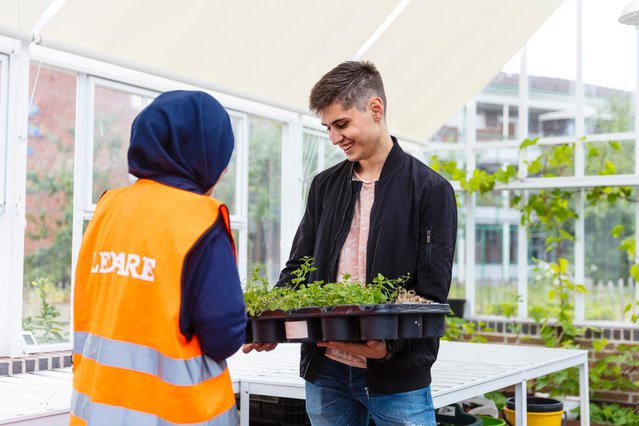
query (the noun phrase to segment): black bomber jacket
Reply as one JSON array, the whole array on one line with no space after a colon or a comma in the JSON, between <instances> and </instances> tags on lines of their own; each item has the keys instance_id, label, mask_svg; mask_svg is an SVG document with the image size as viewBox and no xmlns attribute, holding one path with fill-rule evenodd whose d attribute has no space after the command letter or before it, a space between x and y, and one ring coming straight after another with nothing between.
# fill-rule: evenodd
<instances>
[{"instance_id":1,"label":"black bomber jacket","mask_svg":"<svg viewBox=\"0 0 639 426\"><path fill-rule=\"evenodd\" d=\"M375 197L371 212L367 251L367 283L379 273L390 279L408 274L412 277L404 286L435 302L446 302L450 285L457 229L457 209L454 191L450 183L414 157L404 152L393 137L393 146L384 164L380 177L375 186ZM340 252L350 230L355 205L362 183L352 180L354 163L346 160L318 174L314 179L309 191L306 209L294 239L289 260L281 274L277 286L288 285L291 280L291 272L297 269L303 256L313 257L317 270L309 274L308 281L335 282ZM431 381L430 369L436 359L439 347L439 338L425 339L403 339L395 341L395 349L389 360L367 359L367 376L370 393L385 394L410 391L427 386ZM317 376L325 350L312 343L304 343L301 350L300 375L305 379L313 382Z\"/></svg>"}]
</instances>

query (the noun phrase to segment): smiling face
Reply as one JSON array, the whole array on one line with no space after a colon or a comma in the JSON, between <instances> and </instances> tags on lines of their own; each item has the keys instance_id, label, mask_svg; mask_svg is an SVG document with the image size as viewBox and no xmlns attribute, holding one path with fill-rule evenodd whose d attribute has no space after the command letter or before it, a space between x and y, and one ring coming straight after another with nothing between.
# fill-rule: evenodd
<instances>
[{"instance_id":1,"label":"smiling face","mask_svg":"<svg viewBox=\"0 0 639 426\"><path fill-rule=\"evenodd\" d=\"M358 162L370 160L377 154L381 147L381 138L383 134L383 105L380 98L372 97L363 111L355 106L346 109L340 102L334 102L320 112L320 118L322 123L327 129L329 137L332 143L340 147L346 155L349 161Z\"/></svg>"}]
</instances>

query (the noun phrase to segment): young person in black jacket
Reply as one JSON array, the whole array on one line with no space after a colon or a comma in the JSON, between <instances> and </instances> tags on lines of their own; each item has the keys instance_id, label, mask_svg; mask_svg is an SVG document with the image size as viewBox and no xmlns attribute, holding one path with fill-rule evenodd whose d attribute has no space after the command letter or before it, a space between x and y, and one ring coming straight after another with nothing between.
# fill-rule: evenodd
<instances>
[{"instance_id":1,"label":"young person in black jacket","mask_svg":"<svg viewBox=\"0 0 639 426\"><path fill-rule=\"evenodd\" d=\"M316 270L309 275L308 281L336 282L347 272L356 280L369 283L379 272L389 279L410 274L406 287L435 302L446 302L450 285L457 226L457 211L454 191L450 183L414 157L404 152L387 128L385 118L387 104L381 77L375 66L369 62L347 61L328 72L315 84L310 96L310 109L319 115L332 143L344 151L348 159L318 174L312 182L304 215L295 236L290 256L277 285L290 285L292 271L298 268L302 256L314 257ZM369 413L378 425L436 425L430 389L430 370L437 357L439 338L357 342L323 342L302 345L300 373L306 381L306 408L313 425L367 425ZM248 344L243 350L273 350L275 344Z\"/></svg>"}]
</instances>

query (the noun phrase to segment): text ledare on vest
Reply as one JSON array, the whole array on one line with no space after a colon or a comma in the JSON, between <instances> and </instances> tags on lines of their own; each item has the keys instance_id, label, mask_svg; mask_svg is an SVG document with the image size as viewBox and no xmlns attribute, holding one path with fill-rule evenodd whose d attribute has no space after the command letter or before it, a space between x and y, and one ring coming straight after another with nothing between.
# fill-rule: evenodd
<instances>
[{"instance_id":1,"label":"text ledare on vest","mask_svg":"<svg viewBox=\"0 0 639 426\"><path fill-rule=\"evenodd\" d=\"M115 273L122 276L127 276L151 282L155 281L153 271L156 265L156 260L145 256L140 256L136 254L120 252L116 253L112 251L93 252L93 263L91 273L101 273L106 274L111 273Z\"/></svg>"}]
</instances>

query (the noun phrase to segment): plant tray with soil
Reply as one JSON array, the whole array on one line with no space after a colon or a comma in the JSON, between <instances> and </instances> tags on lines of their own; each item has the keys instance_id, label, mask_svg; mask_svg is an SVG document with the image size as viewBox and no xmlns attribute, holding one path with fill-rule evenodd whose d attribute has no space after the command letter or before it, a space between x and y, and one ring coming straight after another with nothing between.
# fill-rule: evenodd
<instances>
[{"instance_id":1,"label":"plant tray with soil","mask_svg":"<svg viewBox=\"0 0 639 426\"><path fill-rule=\"evenodd\" d=\"M310 307L287 311L277 310L264 311L258 316L249 316L250 333L247 333L247 342L266 343L333 341L348 341L439 337L443 336L445 316L450 312L448 304L432 303L418 303L404 304L391 303L387 304L363 305L342 305L319 308Z\"/></svg>"},{"instance_id":2,"label":"plant tray with soil","mask_svg":"<svg viewBox=\"0 0 639 426\"><path fill-rule=\"evenodd\" d=\"M388 304L349 306L339 306L326 309L326 315L323 319L322 324L323 340L354 340L347 337L340 336L340 330L336 326L341 318L352 318L356 323L355 328L359 330L359 340L371 340L417 338L442 337L444 330L444 320L449 311L448 305L435 303L421 303L401 304L393 303Z\"/></svg>"},{"instance_id":3,"label":"plant tray with soil","mask_svg":"<svg viewBox=\"0 0 639 426\"><path fill-rule=\"evenodd\" d=\"M255 274L244 295L249 318L246 341L256 343L377 340L392 339L441 337L444 332L445 317L451 312L448 304L435 303L415 294L413 290L407 290L402 286L410 277L387 279L380 274L368 285L350 281L347 273L341 283L331 283L315 282L307 284L302 283L309 271L313 270L311 260L304 258L300 270L293 272L294 277L290 286L270 288L267 281Z\"/></svg>"}]
</instances>

